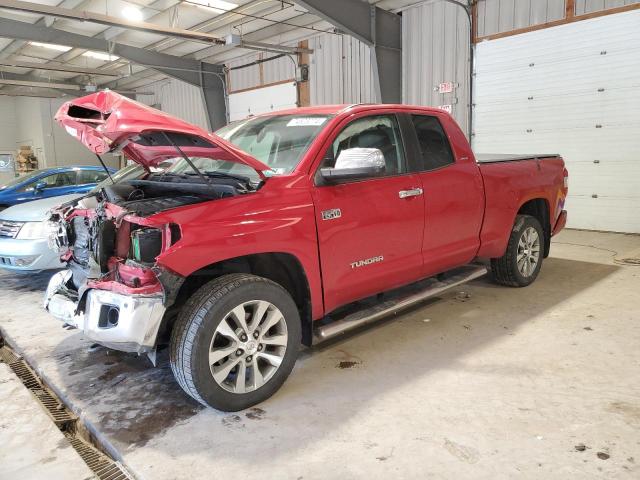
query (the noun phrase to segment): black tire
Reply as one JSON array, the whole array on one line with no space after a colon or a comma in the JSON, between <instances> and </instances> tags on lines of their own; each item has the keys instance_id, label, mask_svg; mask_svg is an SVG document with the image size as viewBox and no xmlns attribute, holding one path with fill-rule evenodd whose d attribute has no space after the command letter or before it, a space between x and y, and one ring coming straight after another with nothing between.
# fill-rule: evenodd
<instances>
[{"instance_id":1,"label":"black tire","mask_svg":"<svg viewBox=\"0 0 640 480\"><path fill-rule=\"evenodd\" d=\"M530 285L537 277L541 268L544 256L544 250L545 240L543 228L540 223L535 217L528 215L517 215L508 243L506 251L502 257L491 260L491 269L493 280L502 285L514 287L524 287ZM529 227L535 229L538 235L539 241L539 257L534 269L529 275L523 275L517 266L518 246L521 238L524 233Z\"/></svg>"},{"instance_id":2,"label":"black tire","mask_svg":"<svg viewBox=\"0 0 640 480\"><path fill-rule=\"evenodd\" d=\"M204 285L188 300L182 309L173 327L170 345L170 364L176 380L186 393L203 405L230 412L245 409L261 402L272 396L283 384L293 369L301 343L301 329L299 312L295 303L288 292L278 284L262 277L246 274L228 274L220 277ZM260 387L247 393L235 393L225 390L214 380L209 363L209 351L216 329L230 311L242 303L256 300L263 300L277 307L283 315L288 335L286 348L282 362L270 379Z\"/></svg>"}]
</instances>

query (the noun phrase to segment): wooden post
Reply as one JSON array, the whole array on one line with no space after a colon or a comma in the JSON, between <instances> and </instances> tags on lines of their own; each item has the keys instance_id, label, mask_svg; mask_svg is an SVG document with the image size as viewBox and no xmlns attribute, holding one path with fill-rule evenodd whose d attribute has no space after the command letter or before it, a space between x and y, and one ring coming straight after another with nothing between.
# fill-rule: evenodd
<instances>
[{"instance_id":1,"label":"wooden post","mask_svg":"<svg viewBox=\"0 0 640 480\"><path fill-rule=\"evenodd\" d=\"M565 19L570 19L574 17L575 15L575 0L565 0Z\"/></svg>"},{"instance_id":2,"label":"wooden post","mask_svg":"<svg viewBox=\"0 0 640 480\"><path fill-rule=\"evenodd\" d=\"M309 80L302 82L297 82L298 96L298 106L300 107L311 106L310 95L310 89ZM304 64L309 65L309 53L298 53L298 65ZM298 43L298 48L308 48L308 40L304 40Z\"/></svg>"},{"instance_id":3,"label":"wooden post","mask_svg":"<svg viewBox=\"0 0 640 480\"><path fill-rule=\"evenodd\" d=\"M472 3L471 18L472 43L477 43L477 33L478 21L478 17L477 0Z\"/></svg>"}]
</instances>

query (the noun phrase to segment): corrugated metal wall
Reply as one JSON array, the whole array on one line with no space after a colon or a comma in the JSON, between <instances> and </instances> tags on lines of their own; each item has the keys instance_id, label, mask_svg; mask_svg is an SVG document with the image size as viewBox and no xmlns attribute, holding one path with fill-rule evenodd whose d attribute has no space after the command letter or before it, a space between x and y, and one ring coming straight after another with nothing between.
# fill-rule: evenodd
<instances>
[{"instance_id":1,"label":"corrugated metal wall","mask_svg":"<svg viewBox=\"0 0 640 480\"><path fill-rule=\"evenodd\" d=\"M619 7L636 3L640 3L638 0L576 0L576 11L576 15L580 15L602 10Z\"/></svg>"},{"instance_id":2,"label":"corrugated metal wall","mask_svg":"<svg viewBox=\"0 0 640 480\"><path fill-rule=\"evenodd\" d=\"M469 20L463 9L448 2L441 1L434 3L427 3L413 7L403 12L403 103L431 106L452 105L452 113L464 131L467 133L470 77L469 64ZM440 94L435 90L441 82L452 82L457 85L452 93Z\"/></svg>"},{"instance_id":3,"label":"corrugated metal wall","mask_svg":"<svg viewBox=\"0 0 640 480\"><path fill-rule=\"evenodd\" d=\"M297 61L297 55L292 55L274 59L258 65L254 65L229 72L229 91L232 92L288 80L294 79L296 75ZM266 59L277 56L277 54L268 52L261 52L259 53L246 55L226 62L226 66L230 68L248 64L260 59Z\"/></svg>"},{"instance_id":4,"label":"corrugated metal wall","mask_svg":"<svg viewBox=\"0 0 640 480\"><path fill-rule=\"evenodd\" d=\"M375 101L374 83L371 65L370 48L365 44L351 37L326 33L309 39L309 47L315 51L310 56L310 92L312 105L329 104L370 103Z\"/></svg>"},{"instance_id":5,"label":"corrugated metal wall","mask_svg":"<svg viewBox=\"0 0 640 480\"><path fill-rule=\"evenodd\" d=\"M563 19L565 15L565 0L480 0L477 5L477 36L480 37L500 33L544 23Z\"/></svg>"},{"instance_id":6,"label":"corrugated metal wall","mask_svg":"<svg viewBox=\"0 0 640 480\"><path fill-rule=\"evenodd\" d=\"M138 89L141 92L150 92L152 95L137 95L137 100L147 105L159 105L161 110L195 125L196 125L208 130L207 117L202 97L199 88L175 79L166 79Z\"/></svg>"},{"instance_id":7,"label":"corrugated metal wall","mask_svg":"<svg viewBox=\"0 0 640 480\"><path fill-rule=\"evenodd\" d=\"M477 36L481 37L494 34L501 33L563 19L565 15L565 0L480 0L477 5ZM581 15L632 4L640 3L640 0L575 0L575 15Z\"/></svg>"}]
</instances>

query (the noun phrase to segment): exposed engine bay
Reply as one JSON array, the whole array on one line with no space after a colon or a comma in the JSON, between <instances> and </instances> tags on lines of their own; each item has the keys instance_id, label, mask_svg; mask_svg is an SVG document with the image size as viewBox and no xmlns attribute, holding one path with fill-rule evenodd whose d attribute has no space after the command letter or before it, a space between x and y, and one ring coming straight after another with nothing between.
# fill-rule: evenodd
<instances>
[{"instance_id":1,"label":"exposed engine bay","mask_svg":"<svg viewBox=\"0 0 640 480\"><path fill-rule=\"evenodd\" d=\"M203 179L193 174L178 174L166 172L149 174L143 179L132 180L105 186L96 193L63 205L52 211L52 246L58 250L72 274L65 286L66 295L77 300L81 310L84 291L95 288L126 294L144 295L158 293L163 291L155 266L157 256L180 240L181 232L179 225L173 224L159 226L147 219L154 214L183 206L246 194L255 191L258 187L247 179L230 175L208 176Z\"/></svg>"}]
</instances>

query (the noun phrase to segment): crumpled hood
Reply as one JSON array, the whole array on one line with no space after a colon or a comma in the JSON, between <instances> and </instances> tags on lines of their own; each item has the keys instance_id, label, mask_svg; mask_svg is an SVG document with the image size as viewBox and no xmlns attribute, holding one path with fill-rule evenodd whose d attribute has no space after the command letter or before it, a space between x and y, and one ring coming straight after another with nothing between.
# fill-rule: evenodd
<instances>
[{"instance_id":1,"label":"crumpled hood","mask_svg":"<svg viewBox=\"0 0 640 480\"><path fill-rule=\"evenodd\" d=\"M71 194L73 195L67 195L48 198L37 200L16 205L8 208L0 212L0 220L20 222L30 222L43 221L47 219L50 210L60 205L82 197L84 195Z\"/></svg>"},{"instance_id":2,"label":"crumpled hood","mask_svg":"<svg viewBox=\"0 0 640 480\"><path fill-rule=\"evenodd\" d=\"M171 142L175 142L186 155L203 157L240 163L250 166L257 171L261 178L266 178L264 172L272 169L218 136L158 110L132 100L109 90L105 90L72 100L63 104L55 115L55 119L68 133L76 138L90 150L98 155L121 149L128 157L147 168L157 165L166 159L178 156L176 149ZM166 139L165 134L171 135L171 141Z\"/></svg>"}]
</instances>

